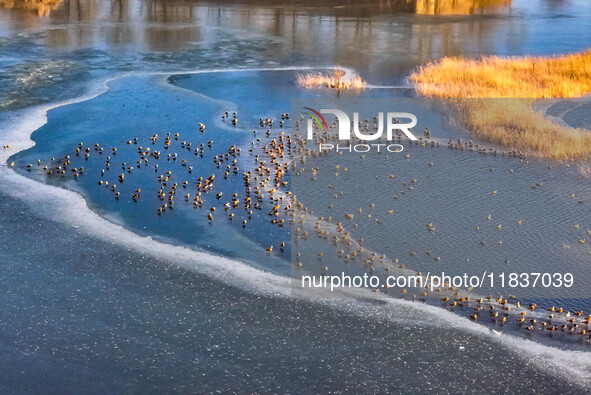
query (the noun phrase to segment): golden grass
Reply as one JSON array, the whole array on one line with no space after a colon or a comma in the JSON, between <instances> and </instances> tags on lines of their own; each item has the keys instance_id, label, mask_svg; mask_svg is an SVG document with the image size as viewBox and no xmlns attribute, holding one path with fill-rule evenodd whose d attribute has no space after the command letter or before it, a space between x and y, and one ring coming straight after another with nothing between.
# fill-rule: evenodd
<instances>
[{"instance_id":1,"label":"golden grass","mask_svg":"<svg viewBox=\"0 0 591 395\"><path fill-rule=\"evenodd\" d=\"M488 57L477 60L454 58L446 58L437 63L426 65L411 75L410 79L417 84L417 91L424 96L444 98L458 98L457 103L461 115L467 129L482 139L545 158L560 159L572 158L591 153L591 132L567 127L555 123L533 110L532 105L536 98L570 98L579 97L591 92L591 50L581 53L549 58L534 57L505 59L496 57ZM467 98L525 98L521 100L463 100Z\"/></svg>"},{"instance_id":2,"label":"golden grass","mask_svg":"<svg viewBox=\"0 0 591 395\"><path fill-rule=\"evenodd\" d=\"M591 92L591 51L551 58L535 57L513 58L485 57L479 60L456 58L444 58L439 62L422 67L410 77L413 82L417 83L419 92L426 96L453 98L467 98L471 97L480 98L569 98L578 97Z\"/></svg>"},{"instance_id":3,"label":"golden grass","mask_svg":"<svg viewBox=\"0 0 591 395\"><path fill-rule=\"evenodd\" d=\"M517 151L531 154L535 156L552 159L565 159L583 156L591 153L591 132L562 126L555 123L546 118L543 114L532 109L535 99L458 99L456 103L465 127L479 138Z\"/></svg>"},{"instance_id":4,"label":"golden grass","mask_svg":"<svg viewBox=\"0 0 591 395\"><path fill-rule=\"evenodd\" d=\"M299 74L296 77L298 84L308 89L319 87L326 87L341 90L352 88L359 89L363 88L366 84L360 77L344 78L346 73L342 70L337 69L330 74L317 73Z\"/></svg>"},{"instance_id":5,"label":"golden grass","mask_svg":"<svg viewBox=\"0 0 591 395\"><path fill-rule=\"evenodd\" d=\"M482 12L491 7L496 7L509 6L513 0L416 0L416 14L439 15L462 14L473 14L478 12Z\"/></svg>"}]
</instances>

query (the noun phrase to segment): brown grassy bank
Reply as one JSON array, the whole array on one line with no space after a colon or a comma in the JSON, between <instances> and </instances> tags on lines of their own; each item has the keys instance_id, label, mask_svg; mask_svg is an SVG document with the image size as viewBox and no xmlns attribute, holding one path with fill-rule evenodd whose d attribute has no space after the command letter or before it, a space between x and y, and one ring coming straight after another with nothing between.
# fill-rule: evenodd
<instances>
[{"instance_id":1,"label":"brown grassy bank","mask_svg":"<svg viewBox=\"0 0 591 395\"><path fill-rule=\"evenodd\" d=\"M532 109L534 99L562 98L575 98L591 93L591 50L582 53L548 58L537 57L509 58L488 57L477 60L457 58L445 58L439 62L423 66L409 78L417 84L417 90L422 96L445 98L457 98L457 104L464 123L467 129L482 139L506 146L512 149L547 158L560 159L572 158L591 153L591 132L562 126L551 121ZM490 100L490 98L523 98L521 100ZM488 100L462 100L468 98L489 98Z\"/></svg>"},{"instance_id":2,"label":"brown grassy bank","mask_svg":"<svg viewBox=\"0 0 591 395\"><path fill-rule=\"evenodd\" d=\"M299 85L309 89L319 87L326 87L339 90L343 90L351 88L360 89L364 87L366 83L358 76L347 78L345 71L337 69L329 73L318 73L298 74L296 78Z\"/></svg>"}]
</instances>

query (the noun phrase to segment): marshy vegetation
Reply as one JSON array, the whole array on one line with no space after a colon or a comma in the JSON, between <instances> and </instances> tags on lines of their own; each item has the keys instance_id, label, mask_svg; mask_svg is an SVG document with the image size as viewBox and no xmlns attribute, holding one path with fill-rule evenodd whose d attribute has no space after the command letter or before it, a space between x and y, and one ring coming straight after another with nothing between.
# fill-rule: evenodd
<instances>
[{"instance_id":1,"label":"marshy vegetation","mask_svg":"<svg viewBox=\"0 0 591 395\"><path fill-rule=\"evenodd\" d=\"M358 76L347 76L347 74L344 70L336 69L329 74L321 73L315 73L299 74L296 76L298 84L308 89L320 87L326 87L339 90L345 90L350 88L359 89L363 88L367 83Z\"/></svg>"},{"instance_id":2,"label":"marshy vegetation","mask_svg":"<svg viewBox=\"0 0 591 395\"><path fill-rule=\"evenodd\" d=\"M556 57L534 57L512 58L487 57L479 59L445 58L438 62L424 66L410 76L410 80L417 84L417 91L424 96L443 98L456 98L458 107L466 128L482 139L518 150L528 152L540 157L556 159L564 159L577 157L591 153L591 133L585 130L570 128L553 122L531 107L537 99L564 98L575 98L591 93L591 51L579 53ZM511 98L516 100L490 100L494 98L503 99Z\"/></svg>"},{"instance_id":3,"label":"marshy vegetation","mask_svg":"<svg viewBox=\"0 0 591 395\"><path fill-rule=\"evenodd\" d=\"M486 99L458 99L456 104L465 127L481 139L538 157L558 160L582 157L591 153L591 132L560 125L546 118L544 114L533 109L534 99L512 99L508 100Z\"/></svg>"},{"instance_id":4,"label":"marshy vegetation","mask_svg":"<svg viewBox=\"0 0 591 395\"><path fill-rule=\"evenodd\" d=\"M445 58L438 62L426 65L411 75L411 80L418 84L418 90L422 95L449 98L575 98L591 92L591 50L585 52L556 57L532 57L512 58L486 57L479 59Z\"/></svg>"}]
</instances>

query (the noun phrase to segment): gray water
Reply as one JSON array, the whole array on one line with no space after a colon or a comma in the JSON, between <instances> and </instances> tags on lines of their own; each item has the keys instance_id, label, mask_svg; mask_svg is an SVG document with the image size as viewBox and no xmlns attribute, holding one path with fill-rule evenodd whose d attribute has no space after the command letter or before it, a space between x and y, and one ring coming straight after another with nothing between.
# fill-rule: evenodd
<instances>
[{"instance_id":1,"label":"gray water","mask_svg":"<svg viewBox=\"0 0 591 395\"><path fill-rule=\"evenodd\" d=\"M185 255L146 239L140 244L114 225L102 222L77 200L61 190L29 181L2 165L0 186L2 287L0 330L3 392L163 392L259 391L264 392L372 391L409 392L562 392L587 388L591 366L587 352L562 350L512 336L491 334L488 328L434 307L405 302L317 301L290 299L277 280L216 255L191 257L189 265L179 265ZM22 9L0 9L0 89L2 129L0 143L18 146L18 125L33 118L32 107L81 96L94 82L126 73L162 71L168 75L201 69L265 68L287 66L320 67L339 65L357 70L371 85L406 85L406 76L416 65L447 55L476 56L480 54L553 54L585 49L591 44L591 8L586 1L514 1L507 5L488 8L475 15L414 15L404 5L297 6L293 5L136 2L63 2L43 18ZM474 176L495 178L495 182L508 183L502 169L513 167L525 174L523 188L540 176L541 163L522 164L506 158L487 158L485 163L476 155L416 148L408 166L409 178L415 161L424 162L435 154L437 166L465 172L462 182L470 183ZM577 182L575 178L562 181L562 167L545 175L545 185ZM428 192L439 180L425 173L426 188L415 191L421 200L433 198ZM553 195L550 187L539 194L527 191L533 205ZM402 240L396 247L403 252L428 248ZM236 95L237 105L249 105L243 101L244 93ZM228 271L228 280L217 273Z\"/></svg>"}]
</instances>

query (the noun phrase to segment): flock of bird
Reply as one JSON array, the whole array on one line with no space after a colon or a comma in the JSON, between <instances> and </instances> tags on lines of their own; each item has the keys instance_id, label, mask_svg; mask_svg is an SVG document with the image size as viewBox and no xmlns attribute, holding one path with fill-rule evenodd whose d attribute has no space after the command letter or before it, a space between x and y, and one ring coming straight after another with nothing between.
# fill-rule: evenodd
<instances>
[{"instance_id":1,"label":"flock of bird","mask_svg":"<svg viewBox=\"0 0 591 395\"><path fill-rule=\"evenodd\" d=\"M307 141L300 129L301 125L298 119L294 123L295 132L293 136L295 154L297 158L294 162L294 175L300 176L307 172L311 174L310 181L316 181L320 168L307 168L303 166L295 171L296 166L298 162L304 165L309 157L318 157L331 154L329 150L323 151L317 149L322 144L339 144L338 133L316 133L312 142ZM465 149L483 154L490 153L494 155L498 155L498 149L484 147L471 141L464 142L459 138L456 142L449 140L447 144L450 149ZM406 140L407 143L423 146L439 147L441 142L433 140L427 126L424 131L424 136L417 141ZM370 134L376 130L378 120L375 116L372 120L368 119L359 123L359 129ZM370 212L363 217L363 209L359 208L357 213L344 213L345 217L349 220L353 220L357 214L357 218L367 218L379 223L383 222L380 218L376 218ZM408 182L403 180L402 185L406 190L400 191L401 196L414 189L419 179L413 178ZM527 155L517 151L507 152L503 151L499 154L517 157L522 161L527 161ZM339 172L346 173L349 169L338 164L334 168L334 176L338 178ZM426 230L434 232L437 228L431 223L426 224ZM399 131L395 138L399 143L404 138L404 134ZM530 187L536 189L543 187L543 182L537 182ZM340 191L332 196L337 199L344 195L344 191ZM517 217L514 222L518 225L523 225L523 219ZM336 119L328 128L335 129L338 125ZM587 241L583 236L577 240L579 244L583 244ZM498 230L502 230L503 224L498 224L494 227ZM495 189L490 192L494 196L498 195L499 191ZM401 197L396 193L392 199L397 200ZM480 240L479 244L484 245L488 243L484 240ZM492 215L488 213L487 220L492 221ZM584 203L584 199L577 199L578 204ZM391 179L396 177L393 173L387 176ZM434 166L433 162L427 162L428 167ZM387 214L392 215L394 210L387 210ZM334 189L334 185L328 184L328 189ZM480 231L480 225L475 225L476 231ZM576 194L572 193L568 196L574 199ZM376 204L370 202L369 207L373 208ZM358 223L353 221L352 226L356 228ZM586 234L591 236L591 230L587 230ZM581 225L575 224L574 228L578 229ZM329 203L328 208L333 209L333 205ZM496 244L502 244L502 240L498 240ZM411 154L405 154L405 157L409 158ZM343 155L343 152L338 152L338 155ZM362 159L366 155L360 155ZM588 158L582 158L584 162ZM491 167L489 171L495 171ZM379 179L378 174L374 178ZM437 256L434 260L440 260ZM512 174L513 169L509 169Z\"/></svg>"},{"instance_id":2,"label":"flock of bird","mask_svg":"<svg viewBox=\"0 0 591 395\"><path fill-rule=\"evenodd\" d=\"M551 334L562 333L572 335L587 342L591 342L591 314L585 314L582 310L570 311L565 308L553 306L547 309L540 308L534 303L522 304L515 295L493 297L493 295L479 296L472 288L460 289L446 283L431 287L434 276L409 269L397 259L388 259L385 254L380 254L366 249L362 246L363 238L355 239L341 222L334 222L331 217L316 217L298 203L299 214L296 215L293 230L294 235L292 248L296 268L304 268L308 266L321 265L320 271L325 274L331 273L325 261L335 257L346 265L357 262L358 266L364 267L369 275L382 277L381 285L385 283L386 276L420 276L424 279L420 286L410 286L395 290L393 296L437 305L468 317L472 320L491 324L501 328L515 328L526 332L543 332ZM306 248L310 238L324 239L330 246L317 253ZM386 286L382 288L374 288L373 292L392 295L392 290ZM303 241L303 248L299 248L299 243Z\"/></svg>"},{"instance_id":3,"label":"flock of bird","mask_svg":"<svg viewBox=\"0 0 591 395\"><path fill-rule=\"evenodd\" d=\"M317 133L313 141L308 141L299 131L303 117L294 121L292 133L287 135L283 128L286 121L290 120L290 113L283 113L275 130L273 118L261 118L258 125L263 131L253 130L247 159L242 157L243 149L234 145L214 153L215 140L194 143L188 140L182 141L179 133L168 133L164 136L136 137L122 143L123 147L103 147L98 142L89 146L81 142L71 152L58 159L41 160L25 165L29 171L39 168L49 177L69 177L76 179L92 173L98 186L110 192L115 200L124 199L121 193L125 184L131 184L131 191L127 188L126 200L139 203L144 197L145 184L136 184L135 173L152 169L159 203L155 210L156 214L162 216L174 208L178 193L185 204L204 211L208 222L216 221L221 210L228 221L233 221L241 212L239 224L245 229L255 211L268 214L269 223L281 227L292 225L293 242L297 244L313 236L331 242L337 258L345 262L361 262L369 273L375 273L378 263L384 262L384 273L393 270L422 275L407 268L396 259L389 261L385 256L364 249L362 237L355 240L341 222L329 216L316 218L290 191L287 174L304 175L309 171L311 181L316 181L318 169L304 167L308 159L328 154L317 150L318 144L337 143L336 133ZM572 312L554 306L545 318L534 312L536 305L522 306L511 298L493 297L474 297L469 290L459 290L447 284L431 293L424 291L412 294L412 298L431 298L452 309L472 309L468 316L475 321L487 316L495 323L504 324L514 317L515 322L525 330L563 331L591 337L588 333L591 317L580 311ZM481 154L506 155L527 161L527 156L519 152L500 152L496 149L482 147L478 143L448 140L448 149L473 151ZM343 214L343 220L350 220L354 229L363 217L381 224L380 219L360 208L353 212ZM419 140L406 143L426 147L438 147L446 143L432 138L430 130L426 128ZM313 261L322 262L325 251L316 252L316 259L305 259L299 250L292 255L295 268L304 268ZM240 189L227 196L218 186L227 179L242 178ZM117 162L117 155L126 148L132 149L137 156L133 163ZM215 171L205 174L189 157L199 160L211 159ZM264 248L269 254L285 251L287 244L282 241ZM221 117L223 122L229 121L234 126L238 125L238 113L225 112ZM101 170L86 169L84 163L94 157L100 158ZM159 166L162 162L180 164L182 171L161 170ZM360 129L369 132L376 127L376 119L360 122ZM194 137L201 141L208 134L204 124L199 123ZM403 184L407 191L413 191L418 180L414 178ZM349 170L338 164L334 169L334 177ZM436 226L432 222L425 224L425 231L436 232ZM328 274L328 266L321 263L321 273ZM405 136L398 132L395 139L400 143ZM404 288L400 293L403 298L411 295ZM345 193L341 191L333 195L336 200ZM532 188L541 188L543 183L535 183ZM516 218L516 224L521 225L524 220ZM503 225L497 223L496 228L501 231ZM329 128L334 129L337 125L336 120ZM432 260L439 261L442 257L434 256ZM394 210L388 210L386 214L392 215ZM493 220L490 214L486 220Z\"/></svg>"},{"instance_id":4,"label":"flock of bird","mask_svg":"<svg viewBox=\"0 0 591 395\"><path fill-rule=\"evenodd\" d=\"M155 210L157 215L162 216L171 211L179 200L178 195L185 205L204 210L208 222L213 223L221 215L232 221L239 217L241 227L246 228L255 211L264 212L269 216L268 223L282 227L290 223L291 200L286 175L289 170L289 158L292 138L281 129L290 115L284 112L279 118L279 129L273 130L273 118L260 118L259 126L267 131L261 132L254 130L247 160L241 161L242 149L233 144L220 152L214 152L215 140L210 140L197 143L181 139L180 133L153 134L148 137L135 137L118 147L103 147L100 143L87 144L80 142L74 147L73 151L58 158L53 157L44 161L40 159L26 165L27 171L36 171L47 177L73 179L94 175L97 186L111 193L114 200L138 203L145 199L146 190L153 189L154 180L156 184L155 195L159 203ZM203 141L207 136L205 124L198 123L198 132L191 137ZM238 114L226 112L221 117L223 121L229 120L233 126L238 126ZM233 193L225 194L223 190L229 186L237 188ZM287 244L283 240L275 251L284 251ZM151 170L153 174L148 181L145 174ZM118 157L128 158L128 162L118 161ZM202 162L211 160L209 167ZM204 169L209 169L210 173L203 174ZM129 162L130 154L136 158ZM225 184L218 180L230 181ZM273 251L273 247L269 247L268 252Z\"/></svg>"},{"instance_id":5,"label":"flock of bird","mask_svg":"<svg viewBox=\"0 0 591 395\"><path fill-rule=\"evenodd\" d=\"M363 248L364 238L354 239L346 228L356 228L365 220L381 223L374 210L375 204L370 202L366 211L362 207L338 214L318 217L301 202L295 203L297 221L293 225L293 244L292 249L296 251L294 263L296 267L304 269L307 265L314 266L307 271L314 273L320 268L320 273L330 274L329 265L339 261L333 273L338 273L348 264L355 261L361 264L369 275L378 273L377 266L382 267L384 277L395 272L410 275L423 275L405 267L398 259L389 260L384 256ZM514 297L506 299L490 295L486 297L476 297L470 288L466 294L448 285L438 289L433 293L423 290L413 293L406 289L399 290L401 297L434 301L454 310L460 309L473 320L481 320L489 315L491 322L504 326L512 322L525 331L545 330L551 332L559 331L584 336L587 341L591 341L588 326L591 322L591 315L585 315L582 311L568 312L566 308L553 307L547 316L541 315L539 311L533 312L537 306L533 304L524 309ZM294 120L292 139L294 146L294 176L303 176L313 182L318 180L321 171L327 175L322 180L330 179L330 174L337 178L342 173L346 174L350 169L340 163L331 168L321 168L305 165L313 158L332 155L343 155L344 152L322 151L317 148L322 144L339 144L336 121L329 125L329 130L333 129L334 133L323 133L317 128L313 141L308 141L300 120ZM450 150L466 150L486 155L503 155L517 158L521 161L528 161L526 154L514 151L504 152L497 149L483 147L477 143L448 140L447 145ZM417 141L405 140L406 144L413 144L425 147L440 147L446 143L432 139L430 131L426 128L422 137ZM332 247L316 253L306 250L305 246L312 236L329 242ZM359 124L360 130L369 134L376 131L377 119L367 119ZM408 192L400 191L401 195L413 190L419 181L415 178L401 182ZM425 223L425 231L436 232L436 226L433 222ZM340 199L349 192L336 190L333 199ZM373 289L374 292L389 293L388 287ZM425 251L435 261L441 261L441 256L433 256L431 251ZM516 218L514 224L518 227L525 222L522 218ZM500 232L503 228L503 224L495 223L493 228ZM542 188L543 182L537 182L532 185L532 189ZM400 132L394 139L400 142L404 137ZM493 214L487 214L486 221L493 221ZM394 210L387 210L382 215L392 215ZM301 240L304 245L303 250L296 247ZM328 188L334 190L335 186L328 181ZM499 190L494 190L490 192L494 196L499 194ZM479 233L481 225L475 225L475 229ZM361 139L350 143L365 143ZM385 176L391 179L397 177L391 174ZM427 162L428 167L434 166L434 162ZM578 242L582 244L587 240L580 238ZM328 204L328 210L333 209L333 204ZM400 195L394 195L393 199L399 199ZM486 240L480 240L480 244L486 244ZM591 230L586 230L587 234L591 236ZM409 255L417 255L412 250Z\"/></svg>"}]
</instances>

